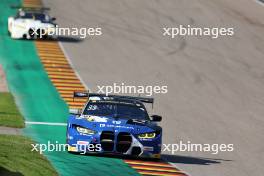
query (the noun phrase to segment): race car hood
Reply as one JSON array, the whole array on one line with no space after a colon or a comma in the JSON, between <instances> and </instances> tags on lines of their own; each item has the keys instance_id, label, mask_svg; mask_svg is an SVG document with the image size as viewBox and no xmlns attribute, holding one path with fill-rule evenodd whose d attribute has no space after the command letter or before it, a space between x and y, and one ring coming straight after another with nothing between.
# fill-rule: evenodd
<instances>
[{"instance_id":1,"label":"race car hood","mask_svg":"<svg viewBox=\"0 0 264 176\"><path fill-rule=\"evenodd\" d=\"M146 120L126 119L110 117L100 116L82 115L84 116L75 116L71 115L69 119L69 124L77 125L80 126L88 128L93 130L102 131L104 130L124 132L129 132L135 134L148 133L156 131L162 129L157 124L151 121Z\"/></svg>"}]
</instances>

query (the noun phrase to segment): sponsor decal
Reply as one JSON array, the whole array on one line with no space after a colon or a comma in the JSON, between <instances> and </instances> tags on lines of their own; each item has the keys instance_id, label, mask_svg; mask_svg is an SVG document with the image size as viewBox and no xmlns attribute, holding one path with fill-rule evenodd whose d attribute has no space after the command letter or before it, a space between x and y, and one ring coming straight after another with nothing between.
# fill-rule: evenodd
<instances>
[{"instance_id":1,"label":"sponsor decal","mask_svg":"<svg viewBox=\"0 0 264 176\"><path fill-rule=\"evenodd\" d=\"M117 125L121 124L121 121L114 121L116 120L112 121L113 124L117 124Z\"/></svg>"},{"instance_id":2,"label":"sponsor decal","mask_svg":"<svg viewBox=\"0 0 264 176\"><path fill-rule=\"evenodd\" d=\"M90 143L86 141L77 141L77 144L80 145L88 145Z\"/></svg>"},{"instance_id":3,"label":"sponsor decal","mask_svg":"<svg viewBox=\"0 0 264 176\"><path fill-rule=\"evenodd\" d=\"M144 147L144 151L148 151L153 152L154 150L154 148L153 147L145 146Z\"/></svg>"}]
</instances>

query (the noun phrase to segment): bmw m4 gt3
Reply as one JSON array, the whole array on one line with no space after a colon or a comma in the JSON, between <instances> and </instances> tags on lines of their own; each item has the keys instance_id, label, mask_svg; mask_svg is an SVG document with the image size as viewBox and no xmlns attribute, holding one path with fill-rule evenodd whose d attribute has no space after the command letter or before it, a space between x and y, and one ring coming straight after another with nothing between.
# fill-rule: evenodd
<instances>
[{"instance_id":1,"label":"bmw m4 gt3","mask_svg":"<svg viewBox=\"0 0 264 176\"><path fill-rule=\"evenodd\" d=\"M126 155L151 158L160 158L162 139L162 128L155 123L161 121L161 116L155 115L149 116L144 103L151 103L153 106L154 98L149 98L125 96L94 94L75 92L74 97L89 97L89 99L85 106L79 114L77 109L70 109L71 114L68 120L67 127L67 136L68 152L83 152L83 147L85 147L85 153L99 153L103 154ZM87 145L92 145L97 147L92 148Z\"/></svg>"}]
</instances>

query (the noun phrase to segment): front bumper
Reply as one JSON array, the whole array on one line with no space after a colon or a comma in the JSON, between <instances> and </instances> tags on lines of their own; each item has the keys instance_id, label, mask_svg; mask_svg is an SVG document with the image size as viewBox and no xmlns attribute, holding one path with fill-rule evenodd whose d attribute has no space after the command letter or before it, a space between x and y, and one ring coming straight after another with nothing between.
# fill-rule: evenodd
<instances>
[{"instance_id":1,"label":"front bumper","mask_svg":"<svg viewBox=\"0 0 264 176\"><path fill-rule=\"evenodd\" d=\"M67 135L67 139L68 149L69 152L77 152L82 154L91 153L104 154L119 155L134 156L142 158L160 158L161 148L161 134L156 137L157 138L152 139L142 140L136 137L132 134L125 132L113 132L109 131L105 132L101 132L93 135L83 135L77 134L73 130L73 132L69 131ZM92 145L97 149L100 144L100 150L91 150L84 146Z\"/></svg>"}]
</instances>

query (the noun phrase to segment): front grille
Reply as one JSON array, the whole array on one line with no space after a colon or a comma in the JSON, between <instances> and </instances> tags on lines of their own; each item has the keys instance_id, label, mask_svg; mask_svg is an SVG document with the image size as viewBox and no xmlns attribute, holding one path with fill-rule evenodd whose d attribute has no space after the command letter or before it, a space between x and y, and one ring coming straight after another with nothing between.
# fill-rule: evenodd
<instances>
[{"instance_id":1,"label":"front grille","mask_svg":"<svg viewBox=\"0 0 264 176\"><path fill-rule=\"evenodd\" d=\"M124 132L120 132L117 136L116 141L116 145L115 142L115 136L114 132L110 131L104 131L101 133L100 140L102 150L108 152L113 152L114 150L115 144L116 146L116 152L122 153L126 153L130 147L132 143L132 136L128 133Z\"/></svg>"},{"instance_id":2,"label":"front grille","mask_svg":"<svg viewBox=\"0 0 264 176\"><path fill-rule=\"evenodd\" d=\"M114 149L114 132L109 131L105 131L103 132L102 133L100 138L101 148L105 151L113 151Z\"/></svg>"},{"instance_id":3,"label":"front grille","mask_svg":"<svg viewBox=\"0 0 264 176\"><path fill-rule=\"evenodd\" d=\"M130 147L132 142L132 138L130 134L125 132L120 132L117 137L117 140L116 151L122 153L126 153L127 151Z\"/></svg>"}]
</instances>

